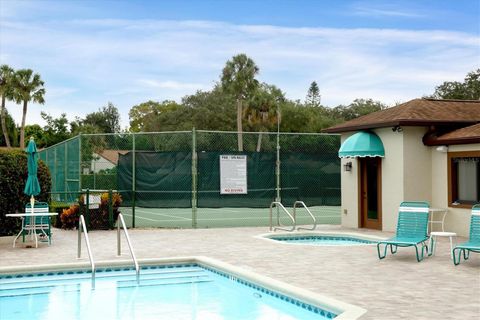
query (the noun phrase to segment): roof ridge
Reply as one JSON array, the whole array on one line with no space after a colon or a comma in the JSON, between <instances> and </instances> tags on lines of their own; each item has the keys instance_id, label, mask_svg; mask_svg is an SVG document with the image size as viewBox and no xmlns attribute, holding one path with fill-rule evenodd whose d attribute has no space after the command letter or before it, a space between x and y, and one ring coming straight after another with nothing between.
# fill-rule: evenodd
<instances>
[{"instance_id":1,"label":"roof ridge","mask_svg":"<svg viewBox=\"0 0 480 320\"><path fill-rule=\"evenodd\" d=\"M420 98L423 100L433 101L444 102L459 102L476 103L480 103L480 98L479 100L467 99L445 99L427 98ZM416 100L421 100L419 99L413 99ZM411 101L413 101L412 99Z\"/></svg>"}]
</instances>

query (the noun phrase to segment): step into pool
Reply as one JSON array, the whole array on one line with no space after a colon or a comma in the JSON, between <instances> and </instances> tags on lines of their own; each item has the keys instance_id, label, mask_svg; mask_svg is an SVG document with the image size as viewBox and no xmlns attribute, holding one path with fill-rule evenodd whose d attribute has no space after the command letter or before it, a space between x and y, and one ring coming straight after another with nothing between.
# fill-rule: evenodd
<instances>
[{"instance_id":1,"label":"step into pool","mask_svg":"<svg viewBox=\"0 0 480 320\"><path fill-rule=\"evenodd\" d=\"M304 235L286 234L281 235L266 235L265 238L277 241L293 244L305 244L321 246L340 246L363 245L376 244L375 240L362 237L355 236L349 235L338 235L316 234Z\"/></svg>"},{"instance_id":2,"label":"step into pool","mask_svg":"<svg viewBox=\"0 0 480 320\"><path fill-rule=\"evenodd\" d=\"M172 265L144 266L141 270L140 282L137 283L134 269L125 267L99 269L96 273L95 289L92 289L91 273L87 271L63 271L0 275L0 319L90 319L164 319L173 320L177 319L202 320L230 319L234 320L245 319L280 319L284 320L297 319L307 320L314 319L332 319L336 317L336 313L268 289L264 287L213 268L196 264L178 264Z\"/></svg>"}]
</instances>

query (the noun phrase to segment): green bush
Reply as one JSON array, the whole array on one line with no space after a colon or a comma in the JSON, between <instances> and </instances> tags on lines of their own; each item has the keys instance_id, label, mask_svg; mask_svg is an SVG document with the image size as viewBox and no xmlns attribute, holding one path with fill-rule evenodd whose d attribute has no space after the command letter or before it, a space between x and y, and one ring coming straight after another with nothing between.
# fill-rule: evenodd
<instances>
[{"instance_id":1,"label":"green bush","mask_svg":"<svg viewBox=\"0 0 480 320\"><path fill-rule=\"evenodd\" d=\"M0 149L0 236L12 235L18 232L21 226L21 219L6 217L6 213L24 212L25 205L30 201L29 197L23 193L28 174L27 169L27 157L25 152L17 149ZM34 198L39 201L48 202L48 194L51 188L51 182L50 173L47 166L41 161L39 161L38 176L41 189L41 193Z\"/></svg>"}]
</instances>

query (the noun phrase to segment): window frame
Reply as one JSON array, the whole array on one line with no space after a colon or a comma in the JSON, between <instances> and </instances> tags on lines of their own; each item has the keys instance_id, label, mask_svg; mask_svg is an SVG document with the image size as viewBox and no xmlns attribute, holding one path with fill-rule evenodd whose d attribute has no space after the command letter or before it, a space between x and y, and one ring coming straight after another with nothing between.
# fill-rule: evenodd
<instances>
[{"instance_id":1,"label":"window frame","mask_svg":"<svg viewBox=\"0 0 480 320\"><path fill-rule=\"evenodd\" d=\"M447 157L447 173L448 183L447 181L448 187L448 206L454 208L471 208L474 203L463 203L453 204L453 200L457 197L458 193L457 178L457 170L454 164L453 158L474 157L480 157L480 151L465 151L463 152L448 152Z\"/></svg>"}]
</instances>

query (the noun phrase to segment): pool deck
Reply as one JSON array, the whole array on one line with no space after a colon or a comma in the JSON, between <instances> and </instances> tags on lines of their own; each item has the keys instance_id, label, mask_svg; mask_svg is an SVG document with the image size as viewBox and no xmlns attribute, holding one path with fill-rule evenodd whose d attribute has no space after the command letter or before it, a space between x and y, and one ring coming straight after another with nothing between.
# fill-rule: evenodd
<instances>
[{"instance_id":1,"label":"pool deck","mask_svg":"<svg viewBox=\"0 0 480 320\"><path fill-rule=\"evenodd\" d=\"M128 230L138 259L184 256L206 256L339 300L365 308L367 312L361 319L477 319L480 315L480 254L472 254L467 262L463 261L459 266L454 266L449 256L450 247L447 238L440 238L435 255L417 264L413 248L399 248L398 253L383 260L378 260L375 246L324 247L305 245L290 245L254 237L269 232L267 227L252 228L190 229L134 229ZM28 248L21 241L16 248L12 248L13 237L0 237L0 267L70 263L77 262L77 232L54 229L52 246L41 243L38 248ZM95 261L129 259L127 246L123 239L123 254L121 258L116 258L116 231L91 231L89 235ZM390 237L391 233L342 228L337 226L319 226L316 231L343 232L358 233L383 237ZM85 248L81 261L88 261ZM466 240L459 237L458 242Z\"/></svg>"}]
</instances>

